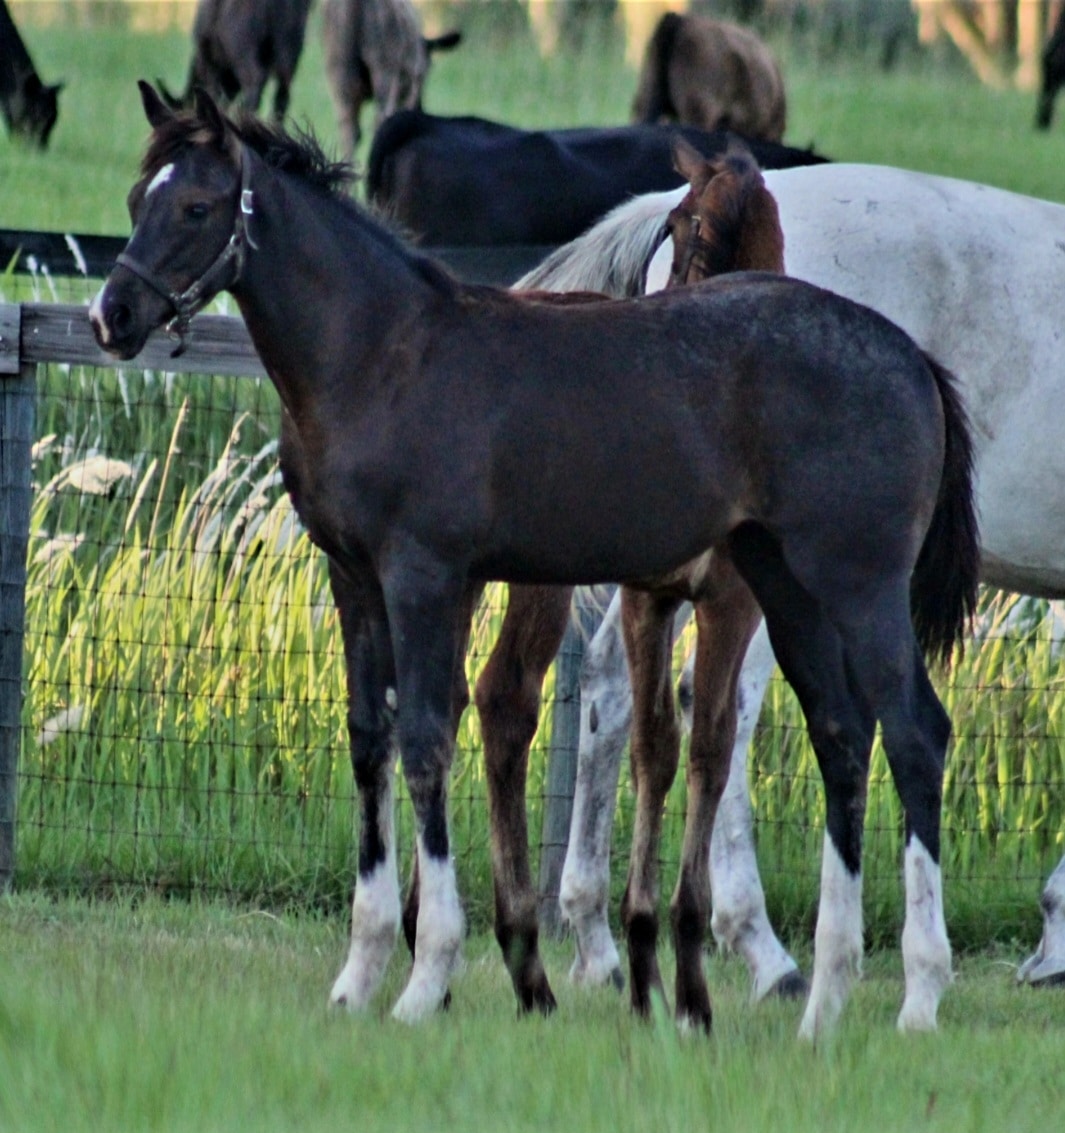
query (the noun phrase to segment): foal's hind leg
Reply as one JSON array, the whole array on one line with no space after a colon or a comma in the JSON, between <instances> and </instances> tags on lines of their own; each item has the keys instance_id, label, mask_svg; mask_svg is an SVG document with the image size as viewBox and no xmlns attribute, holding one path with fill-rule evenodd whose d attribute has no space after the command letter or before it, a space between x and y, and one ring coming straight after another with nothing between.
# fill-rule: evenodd
<instances>
[{"instance_id":1,"label":"foal's hind leg","mask_svg":"<svg viewBox=\"0 0 1065 1133\"><path fill-rule=\"evenodd\" d=\"M703 952L710 910L710 887L708 856L712 830L729 771L730 756L736 733L736 698L739 673L749 641L762 616L751 593L724 556L714 556L714 596L697 601L696 694L693 706L693 725L687 770L688 802L679 875L671 906L671 926L676 959L676 1012L678 1020L709 1029L711 1022L710 1000L703 968Z\"/></svg>"},{"instance_id":2,"label":"foal's hind leg","mask_svg":"<svg viewBox=\"0 0 1065 1133\"><path fill-rule=\"evenodd\" d=\"M932 687L912 632L905 596L889 594L865 613L859 630L841 625L856 678L873 704L881 723L884 749L906 816L906 842L904 868L907 907L902 939L906 992L898 1023L899 1030L935 1030L939 999L951 981L951 952L944 921L940 859L940 827L943 771L951 723Z\"/></svg>"},{"instance_id":3,"label":"foal's hind leg","mask_svg":"<svg viewBox=\"0 0 1065 1133\"><path fill-rule=\"evenodd\" d=\"M868 765L876 720L869 701L854 681L845 657L843 642L820 604L800 584L786 565L778 542L756 525L743 525L730 537L734 561L762 605L777 660L800 701L825 785L826 821L813 979L799 1035L811 1039L835 1025L860 969L862 946L861 891L861 859Z\"/></svg>"},{"instance_id":4,"label":"foal's hind leg","mask_svg":"<svg viewBox=\"0 0 1065 1133\"><path fill-rule=\"evenodd\" d=\"M642 1017L650 1013L652 995L656 993L666 1000L657 958L659 876L658 859L664 800L673 781L679 761L679 733L673 701L671 673L672 624L677 602L673 599L624 588L622 602L622 615L634 700L633 728L631 742L632 776L636 792L636 810L627 883L621 913L628 940L632 1007Z\"/></svg>"},{"instance_id":5,"label":"foal's hind leg","mask_svg":"<svg viewBox=\"0 0 1065 1133\"><path fill-rule=\"evenodd\" d=\"M538 725L543 679L561 643L568 622L572 587L512 586L499 638L475 688L475 700L481 720L488 786L495 907L495 931L522 1010L552 1011L556 1004L538 950L537 894L531 879L526 811L526 786L529 750Z\"/></svg>"}]
</instances>

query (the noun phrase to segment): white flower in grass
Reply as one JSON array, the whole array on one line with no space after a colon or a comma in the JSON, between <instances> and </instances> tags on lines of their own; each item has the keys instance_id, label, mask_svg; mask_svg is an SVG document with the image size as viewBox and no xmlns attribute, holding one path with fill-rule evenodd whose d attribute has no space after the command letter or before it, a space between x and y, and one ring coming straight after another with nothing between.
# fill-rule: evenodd
<instances>
[{"instance_id":1,"label":"white flower in grass","mask_svg":"<svg viewBox=\"0 0 1065 1133\"><path fill-rule=\"evenodd\" d=\"M37 742L40 747L44 747L54 742L63 735L73 732L79 729L86 710L84 705L73 705L55 715L45 722L37 736Z\"/></svg>"}]
</instances>

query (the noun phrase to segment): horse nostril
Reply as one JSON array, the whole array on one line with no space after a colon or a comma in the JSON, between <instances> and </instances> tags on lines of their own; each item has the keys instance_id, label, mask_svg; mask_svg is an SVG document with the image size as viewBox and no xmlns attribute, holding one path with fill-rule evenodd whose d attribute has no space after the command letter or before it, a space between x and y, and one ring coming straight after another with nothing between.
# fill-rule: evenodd
<instances>
[{"instance_id":1,"label":"horse nostril","mask_svg":"<svg viewBox=\"0 0 1065 1133\"><path fill-rule=\"evenodd\" d=\"M111 327L112 333L118 337L123 337L129 329L131 321L131 312L128 306L121 304L117 304L112 309L109 316L109 322Z\"/></svg>"}]
</instances>

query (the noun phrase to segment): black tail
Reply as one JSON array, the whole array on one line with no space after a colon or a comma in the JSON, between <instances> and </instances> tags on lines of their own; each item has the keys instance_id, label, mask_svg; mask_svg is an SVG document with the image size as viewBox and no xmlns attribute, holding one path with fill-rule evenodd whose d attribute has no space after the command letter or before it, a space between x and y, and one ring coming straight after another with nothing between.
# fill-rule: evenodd
<instances>
[{"instance_id":1,"label":"black tail","mask_svg":"<svg viewBox=\"0 0 1065 1133\"><path fill-rule=\"evenodd\" d=\"M915 631L922 650L930 660L948 663L954 646L960 642L974 614L977 602L980 558L978 529L973 492L973 452L969 420L951 373L925 354L939 390L945 421L945 442L944 465L937 504L913 573L911 588L911 609Z\"/></svg>"}]
</instances>

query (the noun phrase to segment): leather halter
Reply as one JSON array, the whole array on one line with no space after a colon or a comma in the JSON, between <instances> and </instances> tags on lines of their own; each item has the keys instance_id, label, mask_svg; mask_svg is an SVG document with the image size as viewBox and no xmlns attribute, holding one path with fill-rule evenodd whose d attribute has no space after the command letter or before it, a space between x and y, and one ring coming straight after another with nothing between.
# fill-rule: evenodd
<instances>
[{"instance_id":1,"label":"leather halter","mask_svg":"<svg viewBox=\"0 0 1065 1133\"><path fill-rule=\"evenodd\" d=\"M199 311L223 288L233 286L241 277L246 259L248 246L257 247L247 228L247 219L253 215L253 196L250 184L250 163L247 159L246 150L242 144L240 151L240 165L241 181L239 202L230 239L216 258L194 282L181 292L170 288L154 273L124 251L116 257L116 264L124 267L137 276L154 291L170 303L176 315L166 325L167 333L178 338L178 344L171 353L171 357L179 357L186 349L186 337L192 317ZM224 274L231 263L236 264L231 278L223 283Z\"/></svg>"},{"instance_id":2,"label":"leather halter","mask_svg":"<svg viewBox=\"0 0 1065 1133\"><path fill-rule=\"evenodd\" d=\"M694 214L691 218L691 226L688 238L683 249L679 268L671 269L668 283L669 287L683 285L687 282L687 278L700 244L704 245L708 243L700 238L701 217Z\"/></svg>"}]
</instances>

